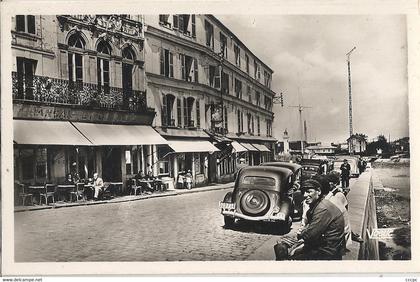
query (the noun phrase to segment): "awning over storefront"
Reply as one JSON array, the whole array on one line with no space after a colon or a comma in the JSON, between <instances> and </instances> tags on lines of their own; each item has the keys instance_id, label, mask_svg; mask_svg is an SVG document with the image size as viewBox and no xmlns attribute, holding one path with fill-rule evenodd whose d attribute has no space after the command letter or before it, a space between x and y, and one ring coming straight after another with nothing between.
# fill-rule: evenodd
<instances>
[{"instance_id":1,"label":"awning over storefront","mask_svg":"<svg viewBox=\"0 0 420 282\"><path fill-rule=\"evenodd\" d=\"M16 144L37 145L74 145L78 146L87 145L92 145L92 143L81 134L70 122L66 121L33 120L13 120L14 137L14 141Z\"/></svg>"},{"instance_id":2,"label":"awning over storefront","mask_svg":"<svg viewBox=\"0 0 420 282\"><path fill-rule=\"evenodd\" d=\"M195 152L211 152L220 151L213 144L208 141L168 141L170 146L174 151L178 153Z\"/></svg>"},{"instance_id":3,"label":"awning over storefront","mask_svg":"<svg viewBox=\"0 0 420 282\"><path fill-rule=\"evenodd\" d=\"M143 125L126 125L104 124L85 123L73 122L73 125L88 139L95 145L149 145L168 144L168 142L155 131L152 127Z\"/></svg>"},{"instance_id":4,"label":"awning over storefront","mask_svg":"<svg viewBox=\"0 0 420 282\"><path fill-rule=\"evenodd\" d=\"M248 151L244 146L240 145L237 141L233 141L231 144L235 152L238 153Z\"/></svg>"},{"instance_id":5,"label":"awning over storefront","mask_svg":"<svg viewBox=\"0 0 420 282\"><path fill-rule=\"evenodd\" d=\"M247 150L252 152L252 151L256 152L260 151L249 143L241 142L239 144L246 148Z\"/></svg>"},{"instance_id":6,"label":"awning over storefront","mask_svg":"<svg viewBox=\"0 0 420 282\"><path fill-rule=\"evenodd\" d=\"M252 145L260 151L263 152L271 152L265 145L252 143Z\"/></svg>"}]
</instances>

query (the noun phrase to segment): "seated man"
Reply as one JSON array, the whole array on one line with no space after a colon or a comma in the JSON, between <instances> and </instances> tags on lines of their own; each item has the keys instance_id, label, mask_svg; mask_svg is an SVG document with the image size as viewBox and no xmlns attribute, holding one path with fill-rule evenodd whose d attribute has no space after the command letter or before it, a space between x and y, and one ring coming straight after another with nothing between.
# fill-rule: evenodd
<instances>
[{"instance_id":1,"label":"seated man","mask_svg":"<svg viewBox=\"0 0 420 282\"><path fill-rule=\"evenodd\" d=\"M94 200L98 200L99 194L101 193L104 186L104 184L103 179L98 176L98 173L94 173L93 178L94 176L94 184L93 182L94 190Z\"/></svg>"},{"instance_id":2,"label":"seated man","mask_svg":"<svg viewBox=\"0 0 420 282\"><path fill-rule=\"evenodd\" d=\"M304 182L301 189L304 194L305 201L309 206L307 213L307 224L297 233L297 239L304 243L303 248L299 252L292 254L291 259L302 260L341 260L344 249L344 220L342 212L329 200L324 199L324 195L328 193L328 189L315 180L311 179Z\"/></svg>"}]
</instances>

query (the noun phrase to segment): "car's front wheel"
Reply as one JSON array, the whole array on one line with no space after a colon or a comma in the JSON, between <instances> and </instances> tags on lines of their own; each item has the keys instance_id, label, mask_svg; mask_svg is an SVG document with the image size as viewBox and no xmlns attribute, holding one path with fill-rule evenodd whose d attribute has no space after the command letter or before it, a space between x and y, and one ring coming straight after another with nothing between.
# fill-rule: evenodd
<instances>
[{"instance_id":1,"label":"car's front wheel","mask_svg":"<svg viewBox=\"0 0 420 282\"><path fill-rule=\"evenodd\" d=\"M234 226L235 220L234 218L228 216L224 216L224 224L225 228L230 228Z\"/></svg>"}]
</instances>

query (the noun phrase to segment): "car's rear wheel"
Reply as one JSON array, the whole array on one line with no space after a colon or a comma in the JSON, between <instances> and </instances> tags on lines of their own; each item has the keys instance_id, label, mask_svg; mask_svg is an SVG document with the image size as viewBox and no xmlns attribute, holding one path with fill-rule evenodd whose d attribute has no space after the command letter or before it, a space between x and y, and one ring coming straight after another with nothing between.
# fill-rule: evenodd
<instances>
[{"instance_id":1,"label":"car's rear wheel","mask_svg":"<svg viewBox=\"0 0 420 282\"><path fill-rule=\"evenodd\" d=\"M224 225L226 228L230 228L233 227L234 223L235 223L235 219L231 217L225 216L224 217Z\"/></svg>"},{"instance_id":2,"label":"car's rear wheel","mask_svg":"<svg viewBox=\"0 0 420 282\"><path fill-rule=\"evenodd\" d=\"M268 196L265 192L261 190L254 189L248 191L241 197L240 204L242 212L247 215L251 216L255 216L264 215L268 210L270 206L270 201Z\"/></svg>"}]
</instances>

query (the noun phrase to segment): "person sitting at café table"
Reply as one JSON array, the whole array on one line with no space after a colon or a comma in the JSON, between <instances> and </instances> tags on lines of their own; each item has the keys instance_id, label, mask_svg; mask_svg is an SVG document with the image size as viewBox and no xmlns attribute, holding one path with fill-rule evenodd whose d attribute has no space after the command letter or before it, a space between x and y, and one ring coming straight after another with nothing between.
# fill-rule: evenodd
<instances>
[{"instance_id":1,"label":"person sitting at caf\u00e9 table","mask_svg":"<svg viewBox=\"0 0 420 282\"><path fill-rule=\"evenodd\" d=\"M98 200L99 194L101 193L104 186L104 183L102 178L98 176L98 173L94 173L93 178L94 176L94 183L93 181L94 191L94 200Z\"/></svg>"}]
</instances>

